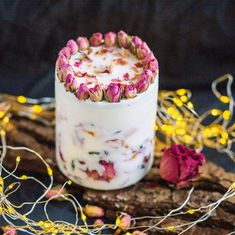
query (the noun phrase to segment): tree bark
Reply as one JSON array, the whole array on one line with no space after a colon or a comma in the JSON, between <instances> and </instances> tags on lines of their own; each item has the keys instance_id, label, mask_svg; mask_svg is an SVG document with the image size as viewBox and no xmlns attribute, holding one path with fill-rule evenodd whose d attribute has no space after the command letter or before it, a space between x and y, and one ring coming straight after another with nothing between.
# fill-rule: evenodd
<instances>
[{"instance_id":1,"label":"tree bark","mask_svg":"<svg viewBox=\"0 0 235 235\"><path fill-rule=\"evenodd\" d=\"M106 209L106 218L115 219L117 211L123 211L135 216L141 216L148 215L157 216L166 214L171 210L180 206L186 198L191 187L178 190L162 181L159 176L159 158L156 157L152 168L146 177L141 181L133 186L124 189L113 191L98 191L87 189L83 189L83 198L85 202L101 206ZM55 135L53 127L45 126L38 122L21 118L15 118L11 120L7 133L7 141L8 145L17 146L25 146L33 149L41 154L46 161L52 168L54 172L54 177L56 181L61 183L65 181L66 179L59 170L56 164L55 155ZM232 182L235 182L235 174L226 172L220 167L211 162L207 162L201 169L201 174L199 179L194 183L195 189L187 205L184 210L195 208L212 203L222 197L225 192ZM207 235L227 234L235 229L235 198L233 197L222 203L208 220L195 226L184 234L203 234ZM5 166L9 168L14 168L15 164L15 157L21 154L21 160L19 168L24 171L33 172L43 174L47 173L45 168L39 159L26 151L15 151L9 150L4 161ZM168 219L161 225L166 226L180 224L188 222L192 219L198 219L202 214L200 211L193 214L183 215ZM148 231L148 234L176 234L180 232L180 229L170 232L153 230ZM136 224L144 226L156 223L158 221L150 220L141 220ZM76 184L75 187L72 191L77 191Z\"/></svg>"}]
</instances>

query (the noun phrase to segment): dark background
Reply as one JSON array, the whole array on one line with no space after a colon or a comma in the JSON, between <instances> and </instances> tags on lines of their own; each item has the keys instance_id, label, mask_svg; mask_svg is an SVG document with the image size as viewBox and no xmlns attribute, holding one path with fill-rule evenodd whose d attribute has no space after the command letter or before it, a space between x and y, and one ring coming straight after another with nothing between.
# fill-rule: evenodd
<instances>
[{"instance_id":1,"label":"dark background","mask_svg":"<svg viewBox=\"0 0 235 235\"><path fill-rule=\"evenodd\" d=\"M154 52L160 63L160 88L166 88L173 89L184 86L197 91L204 89L210 89L210 84L215 78L228 72L235 74L235 1L207 0L183 0L179 1L167 0L145 0L141 1L135 0L76 0L72 1L24 0L6 1L0 0L0 72L1 92L9 92L15 94L22 94L34 97L49 96L54 95L53 80L54 64L58 52L70 38L76 38L80 35L90 36L94 32L100 31L104 33L108 31L118 31L122 29L132 35L137 35L146 41Z\"/></svg>"},{"instance_id":2,"label":"dark background","mask_svg":"<svg viewBox=\"0 0 235 235\"><path fill-rule=\"evenodd\" d=\"M54 65L58 51L63 47L68 39L83 35L88 37L94 32L100 31L104 33L108 31L118 31L122 29L131 35L137 35L146 41L154 52L159 61L160 67L160 89L175 89L183 87L193 90L193 98L197 111L201 113L211 107L225 108L215 98L211 92L210 87L212 81L219 76L228 73L235 75L235 1L217 0L186 0L176 1L166 0L162 1L117 0L76 0L72 1L24 0L6 1L0 0L0 92L36 97L49 96L54 96ZM216 162L230 171L235 171L235 165L229 158L214 151L205 151L207 158ZM53 214L72 220L73 216L70 209L65 205L54 203L50 209ZM16 196L15 201L24 200L31 200L38 192L37 186L32 184L27 187L31 188L30 192L26 189ZM37 220L42 219L41 214L36 211L33 216Z\"/></svg>"}]
</instances>

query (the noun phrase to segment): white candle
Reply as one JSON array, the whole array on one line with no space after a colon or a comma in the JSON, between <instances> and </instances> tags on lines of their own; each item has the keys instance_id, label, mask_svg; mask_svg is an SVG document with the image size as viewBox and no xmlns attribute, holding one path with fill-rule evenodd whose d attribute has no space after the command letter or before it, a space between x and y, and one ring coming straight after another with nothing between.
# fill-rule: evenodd
<instances>
[{"instance_id":1,"label":"white candle","mask_svg":"<svg viewBox=\"0 0 235 235\"><path fill-rule=\"evenodd\" d=\"M116 189L126 187L135 183L145 176L150 168L153 160L154 134L154 126L156 114L156 109L158 85L158 72L154 73L155 78L145 91L137 94L135 98L129 99L123 98L124 94L120 98L119 102L108 102L104 98L98 102L94 102L89 98L85 96L85 100L79 100L76 96L76 92L74 88L67 92L64 84L61 80L59 68L57 66L55 78L56 110L56 156L59 168L67 177L80 185L90 188L102 190ZM78 51L68 57L68 63L72 68L75 87L79 89L80 84L85 84L88 89L93 87L98 84L106 92L108 86L112 83L119 84L122 90L128 85L132 84L136 85L140 76L144 71L146 66L140 66L145 63L140 60L128 50L115 45L107 48L103 44L95 47L90 47L88 56L88 51Z\"/></svg>"}]
</instances>

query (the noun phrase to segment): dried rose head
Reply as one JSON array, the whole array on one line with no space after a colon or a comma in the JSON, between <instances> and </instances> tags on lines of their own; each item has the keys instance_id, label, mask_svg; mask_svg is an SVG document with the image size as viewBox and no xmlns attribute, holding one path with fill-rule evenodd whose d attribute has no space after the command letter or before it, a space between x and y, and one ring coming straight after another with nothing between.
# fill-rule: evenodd
<instances>
[{"instance_id":1,"label":"dried rose head","mask_svg":"<svg viewBox=\"0 0 235 235\"><path fill-rule=\"evenodd\" d=\"M119 84L114 83L110 83L105 91L105 97L106 101L111 102L119 102L121 97L122 90Z\"/></svg>"},{"instance_id":2,"label":"dried rose head","mask_svg":"<svg viewBox=\"0 0 235 235\"><path fill-rule=\"evenodd\" d=\"M104 42L105 46L110 47L115 45L117 36L116 33L112 32L109 32L105 34L104 37Z\"/></svg>"},{"instance_id":3,"label":"dried rose head","mask_svg":"<svg viewBox=\"0 0 235 235\"><path fill-rule=\"evenodd\" d=\"M81 50L87 50L89 46L89 42L87 38L85 37L78 37L76 41L78 46L78 49Z\"/></svg>"},{"instance_id":4,"label":"dried rose head","mask_svg":"<svg viewBox=\"0 0 235 235\"><path fill-rule=\"evenodd\" d=\"M199 174L199 166L203 165L205 161L205 157L203 154L195 152L195 151L183 145L181 145L173 144L172 146L164 150L163 155L160 162L160 174L161 178L171 183L176 185L177 188L181 188L186 186L192 181L196 179L196 178Z\"/></svg>"},{"instance_id":5,"label":"dried rose head","mask_svg":"<svg viewBox=\"0 0 235 235\"><path fill-rule=\"evenodd\" d=\"M71 39L67 42L66 47L70 48L71 54L75 54L78 50L78 46L76 42L72 39Z\"/></svg>"},{"instance_id":6,"label":"dried rose head","mask_svg":"<svg viewBox=\"0 0 235 235\"><path fill-rule=\"evenodd\" d=\"M103 36L101 36L103 35L99 32L92 34L92 36L91 36L89 41L90 41L91 46L99 46L101 44Z\"/></svg>"},{"instance_id":7,"label":"dried rose head","mask_svg":"<svg viewBox=\"0 0 235 235\"><path fill-rule=\"evenodd\" d=\"M103 97L103 90L101 86L99 85L95 85L94 87L89 89L89 95L91 100L95 102L101 101Z\"/></svg>"},{"instance_id":8,"label":"dried rose head","mask_svg":"<svg viewBox=\"0 0 235 235\"><path fill-rule=\"evenodd\" d=\"M80 100L85 100L89 98L89 90L87 86L85 84L81 83L77 91L76 97Z\"/></svg>"}]
</instances>

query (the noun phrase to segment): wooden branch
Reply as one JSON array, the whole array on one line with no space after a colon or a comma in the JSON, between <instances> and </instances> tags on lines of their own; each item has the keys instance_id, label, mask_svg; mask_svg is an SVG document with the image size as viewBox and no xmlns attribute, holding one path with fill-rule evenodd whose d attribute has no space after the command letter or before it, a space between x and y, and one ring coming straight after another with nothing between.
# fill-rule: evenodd
<instances>
[{"instance_id":1,"label":"wooden branch","mask_svg":"<svg viewBox=\"0 0 235 235\"><path fill-rule=\"evenodd\" d=\"M87 202L101 206L106 209L106 217L114 219L117 211L124 211L134 216L154 215L153 216L163 215L167 213L171 210L180 206L187 196L188 192L190 188L178 190L168 185L159 178L159 158L156 157L152 168L146 177L140 182L135 185L128 188L114 191L97 191L84 188L83 199ZM7 134L7 140L9 145L18 146L26 146L38 151L51 166L54 172L56 182L64 182L66 179L59 171L56 164L54 146L55 148L54 138L54 131L53 127L47 127L35 121L27 120L23 118L16 118L11 121ZM188 204L184 209L195 208L212 203L222 197L225 192L232 182L235 182L235 174L226 172L221 168L211 162L207 162L201 169L201 175L199 180L194 183L195 190ZM209 219L191 229L185 234L214 234L226 234L235 230L235 198L233 197L224 202ZM39 159L34 156L30 153L24 151L18 152L9 150L4 163L9 169L15 167L15 159L16 155L20 154L22 158L20 165L21 170L43 174L47 173ZM182 216L169 219L161 225L164 226L186 223L191 219L195 219L201 216L201 211L192 215ZM179 229L173 232L157 231L153 229L147 234L176 234L181 231ZM154 221L144 220L137 223L144 226L155 223Z\"/></svg>"}]
</instances>

